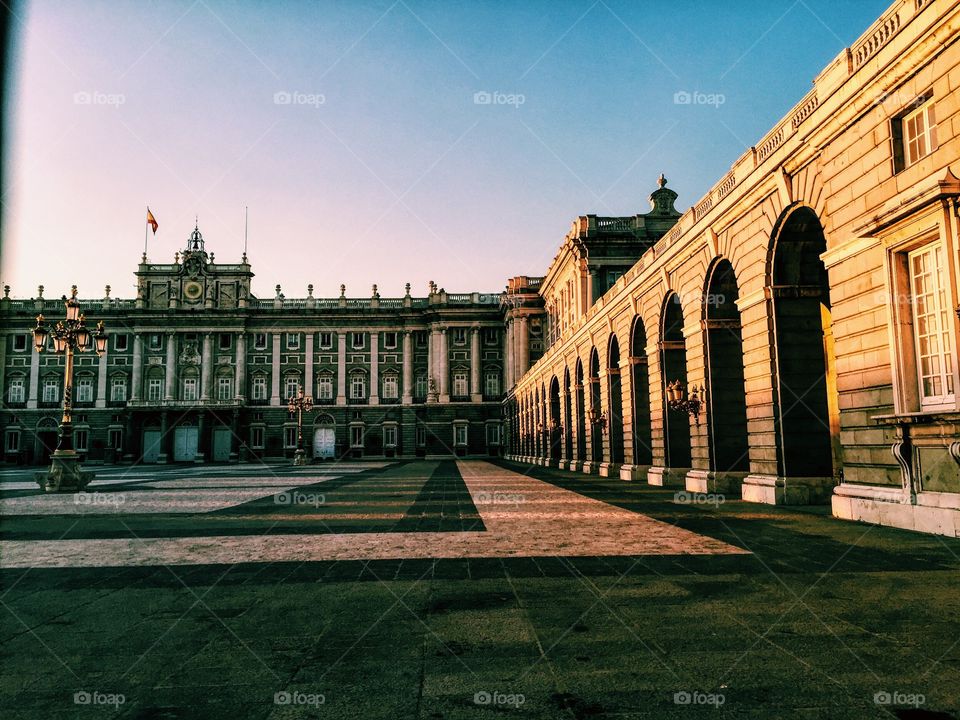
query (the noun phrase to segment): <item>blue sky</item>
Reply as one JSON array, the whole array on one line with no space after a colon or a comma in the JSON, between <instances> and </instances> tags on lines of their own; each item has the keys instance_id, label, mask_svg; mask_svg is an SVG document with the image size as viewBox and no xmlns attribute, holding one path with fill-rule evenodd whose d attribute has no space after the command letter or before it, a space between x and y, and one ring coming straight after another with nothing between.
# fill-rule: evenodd
<instances>
[{"instance_id":1,"label":"blue sky","mask_svg":"<svg viewBox=\"0 0 960 720\"><path fill-rule=\"evenodd\" d=\"M337 295L342 281L351 296L366 296L375 282L384 296L399 296L409 281L415 295L425 294L430 279L451 292L499 291L512 274L543 274L577 214L626 215L649 210L647 199L662 171L678 194L681 211L698 200L726 170L808 91L813 77L882 13L888 3L866 0L773 2L455 2L379 1L263 3L198 0L194 2L32 2L17 8L8 129L2 278L16 296L32 296L40 282L55 296L76 282L83 296L100 296L106 283L116 295L131 297L149 203L161 226L148 251L151 261L171 262L199 216L200 228L219 262L236 262L242 252L245 204L250 208L249 254L258 296L271 296L278 282L288 297L304 296L309 282L318 296ZM676 104L675 93L684 91L716 96L715 104Z\"/></svg>"}]
</instances>

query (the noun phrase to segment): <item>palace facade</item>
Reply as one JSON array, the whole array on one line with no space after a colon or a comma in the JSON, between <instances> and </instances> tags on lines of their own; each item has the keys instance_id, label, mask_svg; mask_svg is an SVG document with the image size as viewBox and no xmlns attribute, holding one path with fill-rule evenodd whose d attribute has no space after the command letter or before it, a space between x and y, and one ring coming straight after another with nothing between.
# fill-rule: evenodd
<instances>
[{"instance_id":1,"label":"palace facade","mask_svg":"<svg viewBox=\"0 0 960 720\"><path fill-rule=\"evenodd\" d=\"M81 301L88 316L106 321L111 338L106 356L79 358L75 389L77 442L90 461L224 461L292 455L297 431L285 401L302 385L317 401L304 436L313 457L494 456L763 503L830 503L837 517L960 536L960 411L957 351L960 319L960 6L950 0L897 0L861 37L821 71L809 92L697 202L682 215L675 208L676 195L661 175L649 212L620 217L578 216L544 276L514 276L502 292L451 295L431 284L427 297L369 298L313 298L254 297L246 255L239 264L217 265L197 229L173 264L139 264L137 298ZM29 333L36 313L57 317L63 305L41 297L0 300L0 373L6 406L0 416L6 462L43 462L54 444L63 371L58 358L33 352Z\"/></svg>"}]
</instances>

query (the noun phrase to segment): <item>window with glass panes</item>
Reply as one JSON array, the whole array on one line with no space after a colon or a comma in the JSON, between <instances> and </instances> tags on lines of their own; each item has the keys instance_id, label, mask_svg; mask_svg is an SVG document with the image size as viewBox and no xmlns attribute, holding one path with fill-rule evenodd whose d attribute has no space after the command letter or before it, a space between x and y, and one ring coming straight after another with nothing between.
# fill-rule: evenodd
<instances>
[{"instance_id":1,"label":"window with glass panes","mask_svg":"<svg viewBox=\"0 0 960 720\"><path fill-rule=\"evenodd\" d=\"M905 165L908 167L932 152L937 148L937 130L934 105L932 101L925 103L918 109L903 117L903 145Z\"/></svg>"},{"instance_id":2,"label":"window with glass panes","mask_svg":"<svg viewBox=\"0 0 960 720\"><path fill-rule=\"evenodd\" d=\"M108 446L116 450L122 450L122 438L123 436L122 429L116 428L112 428L108 430Z\"/></svg>"},{"instance_id":3,"label":"window with glass panes","mask_svg":"<svg viewBox=\"0 0 960 720\"><path fill-rule=\"evenodd\" d=\"M297 395L299 388L299 377L296 375L289 375L285 377L285 382L284 386L285 390L284 399L288 399Z\"/></svg>"},{"instance_id":4,"label":"window with glass panes","mask_svg":"<svg viewBox=\"0 0 960 720\"><path fill-rule=\"evenodd\" d=\"M127 387L126 378L123 376L116 376L111 379L111 401L118 402L126 401Z\"/></svg>"},{"instance_id":5,"label":"window with glass panes","mask_svg":"<svg viewBox=\"0 0 960 720\"><path fill-rule=\"evenodd\" d=\"M55 379L45 379L43 383L43 392L42 396L43 402L48 403L58 402L59 398L59 381Z\"/></svg>"},{"instance_id":6,"label":"window with glass panes","mask_svg":"<svg viewBox=\"0 0 960 720\"><path fill-rule=\"evenodd\" d=\"M23 378L12 378L8 383L7 398L9 403L17 403L17 404L25 402L25 382Z\"/></svg>"},{"instance_id":7,"label":"window with glass panes","mask_svg":"<svg viewBox=\"0 0 960 720\"><path fill-rule=\"evenodd\" d=\"M398 397L398 377L394 374L388 374L383 377L383 397L389 399L394 399Z\"/></svg>"},{"instance_id":8,"label":"window with glass panes","mask_svg":"<svg viewBox=\"0 0 960 720\"><path fill-rule=\"evenodd\" d=\"M397 428L393 425L388 425L383 428L384 445L387 447L395 447L397 444Z\"/></svg>"},{"instance_id":9,"label":"window with glass panes","mask_svg":"<svg viewBox=\"0 0 960 720\"><path fill-rule=\"evenodd\" d=\"M329 375L321 375L318 380L317 397L321 400L329 400L333 399L333 377Z\"/></svg>"},{"instance_id":10,"label":"window with glass panes","mask_svg":"<svg viewBox=\"0 0 960 720\"><path fill-rule=\"evenodd\" d=\"M264 449L264 428L259 426L255 426L250 428L250 447L254 449Z\"/></svg>"},{"instance_id":11,"label":"window with glass panes","mask_svg":"<svg viewBox=\"0 0 960 720\"><path fill-rule=\"evenodd\" d=\"M164 380L161 378L150 378L148 381L148 385L147 400L153 402L158 402L162 399L164 384Z\"/></svg>"},{"instance_id":12,"label":"window with glass panes","mask_svg":"<svg viewBox=\"0 0 960 720\"><path fill-rule=\"evenodd\" d=\"M487 372L485 378L485 393L489 396L495 396L500 394L500 372Z\"/></svg>"},{"instance_id":13,"label":"window with glass panes","mask_svg":"<svg viewBox=\"0 0 960 720\"><path fill-rule=\"evenodd\" d=\"M225 401L233 399L233 382L232 378L224 376L218 377L217 392L218 400Z\"/></svg>"},{"instance_id":14,"label":"window with glass panes","mask_svg":"<svg viewBox=\"0 0 960 720\"><path fill-rule=\"evenodd\" d=\"M252 385L252 389L251 396L253 400L267 400L267 377L261 374L253 376Z\"/></svg>"},{"instance_id":15,"label":"window with glass panes","mask_svg":"<svg viewBox=\"0 0 960 720\"><path fill-rule=\"evenodd\" d=\"M458 446L463 446L467 445L467 426L462 424L454 426L454 444Z\"/></svg>"},{"instance_id":16,"label":"window with glass panes","mask_svg":"<svg viewBox=\"0 0 960 720\"><path fill-rule=\"evenodd\" d=\"M93 379L88 376L83 376L78 378L77 377L75 388L75 400L79 403L93 402Z\"/></svg>"},{"instance_id":17,"label":"window with glass panes","mask_svg":"<svg viewBox=\"0 0 960 720\"><path fill-rule=\"evenodd\" d=\"M428 389L427 375L417 375L415 382L415 389L414 396L421 399L426 397Z\"/></svg>"},{"instance_id":18,"label":"window with glass panes","mask_svg":"<svg viewBox=\"0 0 960 720\"><path fill-rule=\"evenodd\" d=\"M466 371L456 371L453 375L453 394L458 397L465 397L468 393L468 375Z\"/></svg>"},{"instance_id":19,"label":"window with glass panes","mask_svg":"<svg viewBox=\"0 0 960 720\"><path fill-rule=\"evenodd\" d=\"M196 401L198 396L198 379L195 377L188 377L183 379L182 384L182 400L187 402Z\"/></svg>"},{"instance_id":20,"label":"window with glass panes","mask_svg":"<svg viewBox=\"0 0 960 720\"><path fill-rule=\"evenodd\" d=\"M350 430L351 432L351 447L363 447L364 429L362 426L351 426Z\"/></svg>"},{"instance_id":21,"label":"window with glass panes","mask_svg":"<svg viewBox=\"0 0 960 720\"><path fill-rule=\"evenodd\" d=\"M952 404L955 398L954 381L954 344L950 329L952 309L947 301L943 250L939 242L908 253L908 259L911 282L913 326L918 375L920 400L922 408Z\"/></svg>"},{"instance_id":22,"label":"window with glass panes","mask_svg":"<svg viewBox=\"0 0 960 720\"><path fill-rule=\"evenodd\" d=\"M365 383L365 377L360 374L355 374L351 376L351 399L362 399L366 396Z\"/></svg>"},{"instance_id":23,"label":"window with glass panes","mask_svg":"<svg viewBox=\"0 0 960 720\"><path fill-rule=\"evenodd\" d=\"M284 428L284 448L293 448L297 447L298 430L296 426L288 426Z\"/></svg>"}]
</instances>

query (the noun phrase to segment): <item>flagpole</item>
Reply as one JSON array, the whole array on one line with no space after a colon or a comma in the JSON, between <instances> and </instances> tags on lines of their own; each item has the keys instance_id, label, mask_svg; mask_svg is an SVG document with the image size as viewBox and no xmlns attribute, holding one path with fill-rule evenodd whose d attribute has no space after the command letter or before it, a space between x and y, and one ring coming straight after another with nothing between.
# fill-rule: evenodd
<instances>
[{"instance_id":1,"label":"flagpole","mask_svg":"<svg viewBox=\"0 0 960 720\"><path fill-rule=\"evenodd\" d=\"M245 206L245 229L244 240L243 259L245 263L247 256L248 233L248 208L249 207Z\"/></svg>"},{"instance_id":2,"label":"flagpole","mask_svg":"<svg viewBox=\"0 0 960 720\"><path fill-rule=\"evenodd\" d=\"M147 259L147 254L148 232L148 228L147 230L148 223L144 222L145 234L144 244L143 259L144 264ZM149 216L149 206L147 206L147 212Z\"/></svg>"}]
</instances>

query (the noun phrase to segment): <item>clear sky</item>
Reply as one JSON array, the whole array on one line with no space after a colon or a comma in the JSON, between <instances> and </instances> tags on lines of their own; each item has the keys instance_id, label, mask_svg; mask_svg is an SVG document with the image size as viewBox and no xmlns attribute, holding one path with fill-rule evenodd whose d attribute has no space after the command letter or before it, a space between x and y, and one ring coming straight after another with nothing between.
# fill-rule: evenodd
<instances>
[{"instance_id":1,"label":"clear sky","mask_svg":"<svg viewBox=\"0 0 960 720\"><path fill-rule=\"evenodd\" d=\"M257 296L271 296L278 282L288 297L303 297L310 282L317 296L335 296L342 281L349 296L368 296L374 282L384 297L402 295L405 281L421 296L432 279L450 292L499 291L511 275L542 275L578 214L627 215L645 211L658 174L665 173L682 210L693 203L810 88L813 77L882 13L889 3L876 0L712 0L708 2L373 0L302 2L107 2L23 2L16 10L9 116L1 279L17 297L32 297L41 282L56 297L76 283L84 297L99 297L108 283L116 296L134 296L133 272L143 250L146 204L161 225L147 252L153 262L171 262L199 217L199 227L218 262L237 262L243 249L244 205L249 206L249 254ZM677 104L677 92L699 92L701 103Z\"/></svg>"}]
</instances>

